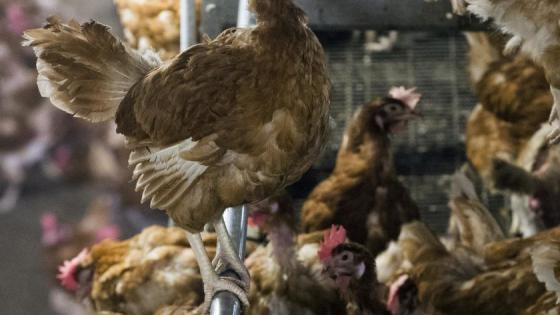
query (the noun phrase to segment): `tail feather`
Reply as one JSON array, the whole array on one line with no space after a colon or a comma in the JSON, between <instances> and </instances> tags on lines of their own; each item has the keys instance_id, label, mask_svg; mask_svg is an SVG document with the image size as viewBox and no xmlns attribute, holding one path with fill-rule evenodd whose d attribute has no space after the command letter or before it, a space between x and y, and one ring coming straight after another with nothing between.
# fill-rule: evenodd
<instances>
[{"instance_id":1,"label":"tail feather","mask_svg":"<svg viewBox=\"0 0 560 315\"><path fill-rule=\"evenodd\" d=\"M531 255L533 266L533 270L538 280L545 284L547 290L556 294L558 299L557 303L560 303L560 282L557 277L558 270L560 266L560 243L554 241L550 241L539 245L532 250Z\"/></svg>"},{"instance_id":2,"label":"tail feather","mask_svg":"<svg viewBox=\"0 0 560 315\"><path fill-rule=\"evenodd\" d=\"M48 18L48 23L44 28L27 30L24 34L24 46L32 46L38 58L37 67L39 74L37 80L40 92L43 97L48 97L55 106L66 112L93 122L107 121L113 118L120 103L132 85L161 63L156 54L148 54L142 55L125 45L111 34L108 27L94 21L87 22L81 25L73 20L66 24L61 23L58 18Z\"/></svg>"}]
</instances>

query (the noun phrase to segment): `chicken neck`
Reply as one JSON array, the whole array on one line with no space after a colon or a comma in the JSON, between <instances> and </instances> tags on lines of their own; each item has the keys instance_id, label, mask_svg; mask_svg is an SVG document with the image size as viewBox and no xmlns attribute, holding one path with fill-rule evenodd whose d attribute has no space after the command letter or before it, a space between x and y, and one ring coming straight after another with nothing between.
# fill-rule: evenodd
<instances>
[{"instance_id":1,"label":"chicken neck","mask_svg":"<svg viewBox=\"0 0 560 315\"><path fill-rule=\"evenodd\" d=\"M293 270L297 262L295 250L294 232L292 228L288 226L285 222L280 222L271 227L267 236L271 244L272 254L275 260L283 271Z\"/></svg>"}]
</instances>

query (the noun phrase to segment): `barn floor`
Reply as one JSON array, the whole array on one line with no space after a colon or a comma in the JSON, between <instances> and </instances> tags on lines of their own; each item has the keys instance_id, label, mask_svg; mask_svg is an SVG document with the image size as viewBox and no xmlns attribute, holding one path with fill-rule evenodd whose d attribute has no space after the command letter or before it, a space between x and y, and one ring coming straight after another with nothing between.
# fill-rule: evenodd
<instances>
[{"instance_id":1,"label":"barn floor","mask_svg":"<svg viewBox=\"0 0 560 315\"><path fill-rule=\"evenodd\" d=\"M49 288L49 281L43 267L43 258L40 241L41 233L39 218L44 211L52 211L60 215L62 219L73 220L78 219L95 193L96 189L84 186L52 186L38 190L25 192L18 205L12 212L0 215L0 255L4 256L0 260L0 309L2 314L19 315L39 314L44 315L56 315L49 308L48 300Z\"/></svg>"}]
</instances>

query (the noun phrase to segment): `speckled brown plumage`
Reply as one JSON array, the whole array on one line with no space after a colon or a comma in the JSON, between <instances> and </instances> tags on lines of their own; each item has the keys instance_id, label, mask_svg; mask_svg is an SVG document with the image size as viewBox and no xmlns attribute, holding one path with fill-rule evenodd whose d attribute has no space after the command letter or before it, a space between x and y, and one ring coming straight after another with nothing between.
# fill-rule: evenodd
<instances>
[{"instance_id":1,"label":"speckled brown plumage","mask_svg":"<svg viewBox=\"0 0 560 315\"><path fill-rule=\"evenodd\" d=\"M257 25L252 28L226 30L216 38L191 47L163 64L154 52L139 53L116 39L105 26L93 21L81 25L74 21L64 24L52 17L44 28L25 31L25 45L32 46L38 58L38 83L41 94L62 110L95 122L115 119L118 132L124 135L132 152L129 159L137 189L143 193L142 202L150 200L150 207L165 210L177 225L189 231L185 234L196 253L204 283L204 313L209 310L211 299L218 291L231 291L247 306L250 277L236 253L221 216L226 208L262 200L299 179L310 167L325 145L329 115L330 87L323 49L315 35L307 26L304 12L290 0L252 0L250 6L257 18ZM202 246L199 233L208 222L214 226L222 249L215 265L211 264ZM241 283L219 275L223 268L232 268L242 278Z\"/></svg>"},{"instance_id":2,"label":"speckled brown plumage","mask_svg":"<svg viewBox=\"0 0 560 315\"><path fill-rule=\"evenodd\" d=\"M385 99L379 99L363 106L350 121L338 153L335 169L331 175L314 189L305 201L302 211L302 228L305 233L329 228L333 224L339 224L345 227L350 240L365 245L375 256L384 249L388 241L398 237L401 224L419 218L419 210L406 189L398 179L395 172L388 131L381 128L375 123L375 118L382 106L391 102Z\"/></svg>"},{"instance_id":3,"label":"speckled brown plumage","mask_svg":"<svg viewBox=\"0 0 560 315\"><path fill-rule=\"evenodd\" d=\"M179 14L180 0L153 0L149 1L141 0L114 0L122 24L124 29L124 34L127 41L133 48L141 50L153 49L165 60L175 57L180 51L180 23ZM196 26L200 26L200 12L201 0L196 1L197 12L196 16L197 20Z\"/></svg>"},{"instance_id":4,"label":"speckled brown plumage","mask_svg":"<svg viewBox=\"0 0 560 315\"><path fill-rule=\"evenodd\" d=\"M453 184L455 190L450 199L449 206L451 209L448 232L455 241L455 246L446 246L448 250L456 250L460 248L468 252L472 252L479 256L483 255L486 244L503 240L505 235L498 223L484 204L480 200L476 192L474 184L471 181L463 172L455 174Z\"/></svg>"},{"instance_id":5,"label":"speckled brown plumage","mask_svg":"<svg viewBox=\"0 0 560 315\"><path fill-rule=\"evenodd\" d=\"M347 303L346 308L346 315L353 315L367 314L374 315L388 315L390 314L385 305L381 301L382 286L378 283L376 275L376 270L374 258L370 252L365 247L355 243L344 243L334 248L331 254L333 257L346 252L352 252L354 261L359 262L364 264L365 270L359 279L352 279L349 285L347 292L343 292L342 295Z\"/></svg>"},{"instance_id":6,"label":"speckled brown plumage","mask_svg":"<svg viewBox=\"0 0 560 315\"><path fill-rule=\"evenodd\" d=\"M122 241L105 241L92 247L90 253L81 263L78 279L81 279L79 292L85 295L89 305L96 311L106 311L127 314L139 314L151 315L162 306L187 299L198 305L202 303L202 280L199 274L195 257L186 240L184 230L177 228L167 228L154 226L146 229L141 233L128 240ZM212 256L215 252L215 237L209 234L205 239L207 248ZM91 279L83 278L86 274L91 274Z\"/></svg>"},{"instance_id":7,"label":"speckled brown plumage","mask_svg":"<svg viewBox=\"0 0 560 315\"><path fill-rule=\"evenodd\" d=\"M471 58L469 68L480 104L476 107L468 121L466 133L467 156L473 165L481 175L487 186L492 189L494 185L492 178L492 160L496 158L512 161L516 159L521 149L535 132L540 128L541 124L547 121L553 101L551 93L542 68L533 63L530 58L522 54L511 57L502 56L501 50L503 46L501 38L497 38L482 34L475 33L467 35L470 46L470 54L479 58Z\"/></svg>"},{"instance_id":8,"label":"speckled brown plumage","mask_svg":"<svg viewBox=\"0 0 560 315\"><path fill-rule=\"evenodd\" d=\"M534 1L530 0L459 0L469 4L467 10L485 20L492 19L502 32L513 36L506 45L506 50L511 51L519 49L543 66L544 71L554 97L554 105L550 117L554 130L549 137L552 142L558 142L560 138L559 120L560 106L560 64L559 60L560 52L560 26L558 22L560 6L558 2L553 0ZM530 87L521 88L530 91Z\"/></svg>"},{"instance_id":9,"label":"speckled brown plumage","mask_svg":"<svg viewBox=\"0 0 560 315\"><path fill-rule=\"evenodd\" d=\"M435 308L438 314L518 314L533 304L545 291L544 285L538 282L533 271L530 259L526 258L510 263L506 262L484 269L472 264L471 260L465 259L448 252L433 234L421 222L404 226L399 241L402 245L405 256L414 267L411 276L414 280L418 288L420 302Z\"/></svg>"},{"instance_id":10,"label":"speckled brown plumage","mask_svg":"<svg viewBox=\"0 0 560 315\"><path fill-rule=\"evenodd\" d=\"M215 39L192 47L168 62L160 65L157 59L140 55L119 42L102 26L92 21L81 26L74 22L67 27L52 19L46 28L26 32L27 43L34 47L39 58L39 73L52 87L43 87L43 95L50 96L56 105L79 116L95 120L106 120L116 113L117 131L124 134L133 150L129 163L135 168L138 189L143 189L145 199L151 199L151 205L165 210L181 226L191 231L200 231L204 224L218 217L226 207L262 199L298 179L310 166L323 147L327 130L330 84L327 76L323 49L314 35L305 25L305 14L289 0L268 0L252 3L258 19L257 28L227 30ZM96 60L77 47L86 42L90 51L100 52ZM61 85L60 78L71 77L74 81ZM120 70L107 73L102 72L107 66ZM77 63L67 63L73 56L79 56Z\"/></svg>"},{"instance_id":11,"label":"speckled brown plumage","mask_svg":"<svg viewBox=\"0 0 560 315\"><path fill-rule=\"evenodd\" d=\"M245 262L251 275L251 288L249 293L250 307L247 314L260 315L283 314L317 314L339 314L344 311L344 303L328 277L322 271L322 266L318 258L317 252L322 236L321 232L318 237L310 238L305 242L296 242L296 225L294 224L296 212L288 195L284 194L270 198L260 203L253 210L259 212L264 219L260 226L267 234L269 242L266 246L261 245L248 257Z\"/></svg>"}]
</instances>

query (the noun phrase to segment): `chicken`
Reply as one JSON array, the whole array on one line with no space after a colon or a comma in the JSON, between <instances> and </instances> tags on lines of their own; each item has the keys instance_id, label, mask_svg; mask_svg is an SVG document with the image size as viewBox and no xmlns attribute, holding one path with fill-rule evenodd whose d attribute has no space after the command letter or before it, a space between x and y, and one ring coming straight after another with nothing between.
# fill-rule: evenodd
<instances>
[{"instance_id":1,"label":"chicken","mask_svg":"<svg viewBox=\"0 0 560 315\"><path fill-rule=\"evenodd\" d=\"M103 197L94 200L84 216L79 222L75 223L60 222L56 214L50 212L44 213L41 217L42 236L41 241L43 248L48 276L54 280L60 266L64 261L76 256L83 248L91 246L106 239L117 239L120 235L120 228L112 223L110 209L111 211L111 203L109 199ZM60 286L51 286L49 290L49 303L51 307L57 314L64 315L74 315L87 314L87 310Z\"/></svg>"},{"instance_id":2,"label":"chicken","mask_svg":"<svg viewBox=\"0 0 560 315\"><path fill-rule=\"evenodd\" d=\"M129 315L144 314L154 314L158 309L177 301L190 301L198 306L203 300L203 285L196 263L195 253L189 246L184 236L185 232L179 228L166 228L158 226L151 226L129 240L121 241L113 241L107 240L81 252L78 256L67 262L60 268L59 278L64 287L82 297L87 305L94 311L120 313ZM212 256L215 252L215 235L205 235L203 244Z\"/></svg>"},{"instance_id":3,"label":"chicken","mask_svg":"<svg viewBox=\"0 0 560 315\"><path fill-rule=\"evenodd\" d=\"M14 208L19 198L21 187L25 181L28 169L40 161L46 153L51 141L50 108L46 107L41 100L34 83L35 79L34 71L28 68L18 50L3 39L0 43L0 76L5 79L0 86L0 182L5 186L0 192L0 212L7 212Z\"/></svg>"},{"instance_id":4,"label":"chicken","mask_svg":"<svg viewBox=\"0 0 560 315\"><path fill-rule=\"evenodd\" d=\"M514 190L496 181L507 168L495 169L497 160L533 168L525 162L528 151L534 151L532 138L538 134L542 124L546 122L553 100L543 70L522 53L511 58L501 55L502 39L476 33L468 33L471 58L470 64L471 76L481 103L473 111L467 125L467 157L480 174L487 188ZM514 234L520 233L526 236L535 234L541 228L529 206L529 197L517 191L511 196L513 215L513 223L509 233Z\"/></svg>"},{"instance_id":5,"label":"chicken","mask_svg":"<svg viewBox=\"0 0 560 315\"><path fill-rule=\"evenodd\" d=\"M330 231L327 231L318 253L320 259L328 276L335 281L340 292L347 303L346 314L351 315L356 314L367 314L376 315L389 314L385 306L380 300L381 295L379 289L379 285L377 281L374 258L366 248L356 243L349 243L345 242L346 236L345 228L333 226Z\"/></svg>"},{"instance_id":6,"label":"chicken","mask_svg":"<svg viewBox=\"0 0 560 315\"><path fill-rule=\"evenodd\" d=\"M517 211L523 235L530 236L543 229L557 226L560 222L560 214L557 210L557 205L560 200L560 148L556 146L549 146L546 138L553 127L544 124L541 129L536 132L522 149L516 161L512 162L501 160L494 161L494 178L497 188L513 192L512 197L512 208Z\"/></svg>"},{"instance_id":7,"label":"chicken","mask_svg":"<svg viewBox=\"0 0 560 315\"><path fill-rule=\"evenodd\" d=\"M191 300L187 300L187 301L180 304L176 305L165 306L157 310L154 314L155 315L200 315L200 306L195 305Z\"/></svg>"},{"instance_id":8,"label":"chicken","mask_svg":"<svg viewBox=\"0 0 560 315\"><path fill-rule=\"evenodd\" d=\"M505 239L505 235L498 223L487 208L481 202L477 194L473 183L468 176L468 169L463 169L454 174L451 199L449 203L451 210L450 222L449 227L451 234L455 239L455 246L446 246L448 250L458 251L459 247L463 250L467 250L467 255L474 252L474 256L483 256L487 244Z\"/></svg>"},{"instance_id":9,"label":"chicken","mask_svg":"<svg viewBox=\"0 0 560 315\"><path fill-rule=\"evenodd\" d=\"M492 179L492 162L495 157L511 161L516 159L521 149L547 119L553 102L542 68L534 64L529 58L522 54L511 57L501 55L502 38L478 33L466 33L470 48L470 58L469 67L471 78L480 102L473 111L467 125L467 156L482 177L488 188L495 188Z\"/></svg>"},{"instance_id":10,"label":"chicken","mask_svg":"<svg viewBox=\"0 0 560 315\"><path fill-rule=\"evenodd\" d=\"M558 238L550 238L540 243L532 249L530 254L531 256L534 272L539 281L545 284L547 291L537 301L537 302L526 310L522 315L541 315L558 313L560 311L560 307L558 304L558 300L560 297L560 284L556 275L556 271L560 260L560 255Z\"/></svg>"},{"instance_id":11,"label":"chicken","mask_svg":"<svg viewBox=\"0 0 560 315\"><path fill-rule=\"evenodd\" d=\"M346 129L333 173L313 190L304 203L302 211L302 228L305 233L325 229L334 224L339 224L347 228L349 240L365 245L375 256L384 249L388 241L398 237L401 224L419 218L419 210L406 189L398 179L396 175L390 145L390 134L404 128L408 121L418 116L414 109L420 98L420 94L414 93L414 89L393 88L387 97L370 102L357 111Z\"/></svg>"},{"instance_id":12,"label":"chicken","mask_svg":"<svg viewBox=\"0 0 560 315\"><path fill-rule=\"evenodd\" d=\"M560 228L553 228L551 229L540 232L533 236L525 238L513 238L495 242L489 244L485 247L484 256L485 262L489 265L496 264L508 260L515 260L517 261L526 259L530 257L531 251L536 245L548 239L553 239L560 238Z\"/></svg>"},{"instance_id":13,"label":"chicken","mask_svg":"<svg viewBox=\"0 0 560 315\"><path fill-rule=\"evenodd\" d=\"M467 10L484 20L493 19L494 23L504 32L513 36L506 45L504 51L510 53L520 49L543 66L554 100L553 109L549 119L554 128L549 137L551 142L555 143L560 141L560 115L560 70L557 62L560 45L560 26L558 22L560 17L557 13L560 9L560 4L555 1L509 0L453 0L460 10L466 6Z\"/></svg>"},{"instance_id":14,"label":"chicken","mask_svg":"<svg viewBox=\"0 0 560 315\"><path fill-rule=\"evenodd\" d=\"M453 176L449 206L451 210L449 229L450 237L440 237L441 245L452 255L454 259L460 261L471 270L483 269L485 266L483 258L488 243L504 240L504 234L496 221L485 206L481 203L470 177L472 173L470 168L464 167ZM387 303L389 308L393 314L431 314L435 312L429 304L419 302L418 297L418 287L410 276L416 266L405 255L404 249L408 248L407 240L402 233L398 242L391 242L388 249L376 257L376 263L378 274L378 280L390 287ZM430 239L435 245L436 240ZM410 250L414 249L413 245Z\"/></svg>"},{"instance_id":15,"label":"chicken","mask_svg":"<svg viewBox=\"0 0 560 315\"><path fill-rule=\"evenodd\" d=\"M124 134L132 152L129 161L133 168L138 190L143 190L143 200L151 199L150 207L164 209L177 225L188 230L187 236L198 259L205 285L205 304L208 309L212 296L219 290L232 291L245 305L249 279L247 271L237 256L221 216L225 208L261 200L299 179L310 167L325 145L328 121L330 87L323 49L313 32L306 26L305 13L290 0L252 0L250 6L257 18L257 25L252 28L227 30L213 40L193 46L164 64L153 53L141 55L113 37L105 26L93 21L80 26L76 21L66 25L52 17L44 28L25 31L25 45L32 46L38 58L39 85L42 95L49 97L54 105L79 117L95 122L116 119L117 132ZM204 251L199 233L207 222L213 224L222 248L216 262L220 266L231 266L241 278L241 282L217 275L223 270L215 270Z\"/></svg>"},{"instance_id":16,"label":"chicken","mask_svg":"<svg viewBox=\"0 0 560 315\"><path fill-rule=\"evenodd\" d=\"M338 314L344 313L344 304L331 282L322 272L322 266L317 255L320 237L309 237L304 241L296 243L294 227L295 213L291 200L287 194L281 194L270 198L252 207L251 221L265 231L269 240L268 246L259 246L246 260L252 281L249 297L250 305L249 314Z\"/></svg>"},{"instance_id":17,"label":"chicken","mask_svg":"<svg viewBox=\"0 0 560 315\"><path fill-rule=\"evenodd\" d=\"M163 60L172 58L180 52L180 12L179 8L180 4L180 0L167 0L163 1L157 0L146 1L132 0L114 0L124 29L125 36L129 44L134 48L141 50L152 49L159 53ZM197 20L200 21L200 1L197 1Z\"/></svg>"},{"instance_id":18,"label":"chicken","mask_svg":"<svg viewBox=\"0 0 560 315\"><path fill-rule=\"evenodd\" d=\"M59 218L53 212L47 212L42 215L41 220L42 235L41 242L44 249L48 274L53 277L57 274L58 268L63 262L76 256L82 249L93 245L106 239L118 239L121 233L119 227L112 223L111 212L111 199L102 197L93 201L83 218L78 223L66 223L60 222Z\"/></svg>"},{"instance_id":19,"label":"chicken","mask_svg":"<svg viewBox=\"0 0 560 315\"><path fill-rule=\"evenodd\" d=\"M180 0L167 0L163 1L157 0L144 1L134 0L114 0L122 23L124 28L125 37L127 41L132 47L141 51L151 49L155 50L164 60L172 58L180 52ZM202 0L195 0L196 33L200 42L201 37L198 31L201 23L202 13Z\"/></svg>"},{"instance_id":20,"label":"chicken","mask_svg":"<svg viewBox=\"0 0 560 315\"><path fill-rule=\"evenodd\" d=\"M544 286L538 282L533 272L530 259L526 258L512 263L504 263L487 269L483 269L476 265L472 264L472 260L465 260L448 252L433 233L422 223L417 222L403 226L399 241L402 247L405 258L412 266L409 276L417 287L419 300L423 308L427 309L434 308L429 313L444 314L519 314L532 305L545 291Z\"/></svg>"}]
</instances>

